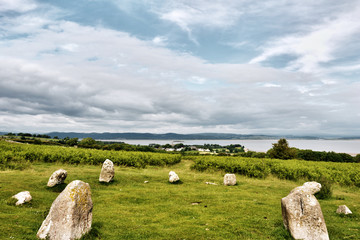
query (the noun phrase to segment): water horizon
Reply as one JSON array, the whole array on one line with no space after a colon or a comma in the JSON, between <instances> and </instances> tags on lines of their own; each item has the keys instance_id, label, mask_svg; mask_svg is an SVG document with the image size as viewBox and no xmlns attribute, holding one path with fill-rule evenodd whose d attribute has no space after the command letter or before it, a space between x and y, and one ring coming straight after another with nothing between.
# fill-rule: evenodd
<instances>
[{"instance_id":1,"label":"water horizon","mask_svg":"<svg viewBox=\"0 0 360 240\"><path fill-rule=\"evenodd\" d=\"M265 152L271 148L273 143L277 143L278 139L248 139L232 140L226 139L222 140L220 139L212 140L214 139L205 140L207 139L195 140L180 140L176 139L172 140L144 139L145 140L123 139L110 139L106 140L102 139L97 141L112 142L124 142L128 144L134 145L138 145L161 144L159 145L182 143L186 145L195 145L214 144L218 144L224 146L232 144L240 144L251 151L261 152ZM314 140L304 139L288 139L289 147L295 147L301 149L309 149L315 151L324 151L329 152L331 151L339 153L347 153L353 155L360 154L360 139L352 140L342 140L318 139Z\"/></svg>"}]
</instances>

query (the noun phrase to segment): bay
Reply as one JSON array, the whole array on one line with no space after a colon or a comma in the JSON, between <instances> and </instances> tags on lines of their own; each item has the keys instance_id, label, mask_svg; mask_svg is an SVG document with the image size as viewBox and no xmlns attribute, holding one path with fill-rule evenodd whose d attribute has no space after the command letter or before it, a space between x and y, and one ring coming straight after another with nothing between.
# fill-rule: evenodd
<instances>
[{"instance_id":1,"label":"bay","mask_svg":"<svg viewBox=\"0 0 360 240\"><path fill-rule=\"evenodd\" d=\"M233 144L240 144L245 147L252 151L265 152L271 148L273 143L277 143L278 139L254 140L192 140L183 140L185 141L177 140L172 141L170 140L125 140L103 140L101 141L123 142L134 145L148 145L153 143L158 144L164 145L168 143L173 144L182 143L186 145L195 145L214 144L218 144L222 146ZM314 151L333 151L339 153L347 153L353 155L360 154L360 140L315 140L293 139L288 140L290 147L295 147L301 149L310 149Z\"/></svg>"}]
</instances>

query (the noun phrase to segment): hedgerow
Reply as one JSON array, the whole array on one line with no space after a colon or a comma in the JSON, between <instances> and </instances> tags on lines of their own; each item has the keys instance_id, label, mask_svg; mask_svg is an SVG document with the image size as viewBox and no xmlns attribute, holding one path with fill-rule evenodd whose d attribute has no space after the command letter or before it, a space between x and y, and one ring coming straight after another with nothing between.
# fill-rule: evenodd
<instances>
[{"instance_id":1,"label":"hedgerow","mask_svg":"<svg viewBox=\"0 0 360 240\"><path fill-rule=\"evenodd\" d=\"M343 185L354 185L360 188L360 164L358 163L317 162L300 160L259 159L254 158L234 157L206 156L193 156L188 158L194 161L192 168L201 171L210 169L215 170L220 170L231 173L235 173L251 177L260 178L265 178L271 174L281 179L295 180L296 181L302 179L313 181L318 181L321 179L326 179L329 181Z\"/></svg>"},{"instance_id":2,"label":"hedgerow","mask_svg":"<svg viewBox=\"0 0 360 240\"><path fill-rule=\"evenodd\" d=\"M50 146L12 143L0 141L0 169L4 169L8 168L13 169L21 169L26 167L28 163L37 162L79 164L88 164L97 165L103 163L104 159L109 159L113 161L115 165L129 166L134 167L145 167L148 165L154 165L159 166L175 164L181 161L181 154L167 154L163 153L141 152L115 151L89 149L84 149L69 147Z\"/></svg>"}]
</instances>

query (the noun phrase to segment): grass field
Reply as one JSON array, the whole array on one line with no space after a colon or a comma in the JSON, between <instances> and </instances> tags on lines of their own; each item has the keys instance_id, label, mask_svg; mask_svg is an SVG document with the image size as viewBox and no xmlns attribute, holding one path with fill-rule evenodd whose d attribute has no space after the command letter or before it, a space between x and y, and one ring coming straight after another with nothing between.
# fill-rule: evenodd
<instances>
[{"instance_id":1,"label":"grass field","mask_svg":"<svg viewBox=\"0 0 360 240\"><path fill-rule=\"evenodd\" d=\"M47 181L52 172L60 168L68 170L68 177L65 184L77 179L90 183L94 205L93 214L93 230L83 239L291 239L282 224L280 199L288 194L290 190L297 186L302 185L303 181L296 182L278 179L270 176L265 179L255 179L237 175L238 185L234 186L222 186L224 172L218 171L209 171L201 172L189 169L193 161L183 160L174 166L150 166L146 168L116 167L115 182L108 184L102 184L98 182L101 165L71 165L55 163L34 163L24 170L10 170L0 171L0 239L36 239L36 234L53 201L67 184L52 189L46 187ZM359 188L334 185L334 193L332 199L319 201L321 205L331 239L360 239L360 193ZM12 195L25 190L30 191L33 199L30 204L19 207L8 205L7 201ZM353 216L340 216L335 213L338 206L345 203L353 212ZM181 184L168 184L168 172L173 169L181 179ZM214 182L219 185L208 185L204 182Z\"/></svg>"}]
</instances>

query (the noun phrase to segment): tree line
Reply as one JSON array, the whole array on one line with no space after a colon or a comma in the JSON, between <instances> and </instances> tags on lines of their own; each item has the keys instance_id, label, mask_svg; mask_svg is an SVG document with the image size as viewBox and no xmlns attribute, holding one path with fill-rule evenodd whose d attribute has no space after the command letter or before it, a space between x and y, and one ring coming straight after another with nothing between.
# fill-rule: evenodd
<instances>
[{"instance_id":1,"label":"tree line","mask_svg":"<svg viewBox=\"0 0 360 240\"><path fill-rule=\"evenodd\" d=\"M337 162L356 162L360 163L360 153L354 157L346 153L337 153L332 151L328 152L322 151L315 151L307 149L306 150L294 148L289 146L288 141L284 138L279 139L278 142L273 144L272 148L266 152L244 151L244 146L237 144L233 144L226 146L221 146L217 144L208 144L192 146L186 145L179 143L171 145L169 144L162 145L158 144L140 145L133 145L122 142L109 142L97 141L90 137L79 140L79 138L71 138L67 137L60 139L56 136L51 140L42 141L41 138L46 139L50 139L51 137L45 134L17 133L19 134L9 133L4 135L11 138L20 137L20 139L16 139L16 141L35 144L54 145L76 146L82 148L88 148L105 150L126 151L157 152L163 152L167 149L171 148L185 155L197 155L200 153L195 149L209 149L211 152L221 156L237 156L253 158L262 158L281 159L285 160L290 159L296 159L312 161Z\"/></svg>"}]
</instances>

